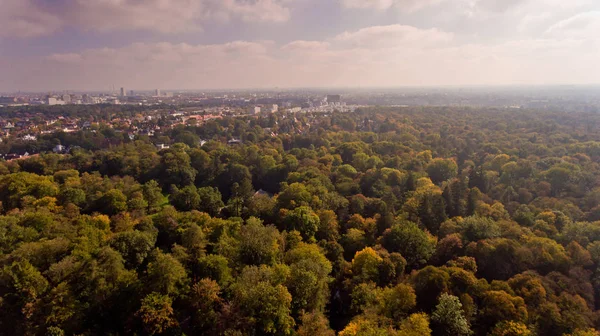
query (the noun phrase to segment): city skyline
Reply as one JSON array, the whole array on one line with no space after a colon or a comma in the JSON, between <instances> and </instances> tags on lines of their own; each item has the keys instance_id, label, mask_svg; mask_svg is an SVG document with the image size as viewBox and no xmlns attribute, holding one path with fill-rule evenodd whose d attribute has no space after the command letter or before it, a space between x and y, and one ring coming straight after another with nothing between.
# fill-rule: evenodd
<instances>
[{"instance_id":1,"label":"city skyline","mask_svg":"<svg viewBox=\"0 0 600 336\"><path fill-rule=\"evenodd\" d=\"M351 87L410 87L492 85L554 85L563 84L586 85L600 83L600 68L594 65L600 54L600 3L589 0L562 1L554 0L429 0L425 1L403 0L290 0L226 1L156 0L141 2L130 0L101 1L47 0L2 0L0 43L1 92L64 90L99 91L113 86L151 91L159 87L186 90Z\"/></svg>"}]
</instances>

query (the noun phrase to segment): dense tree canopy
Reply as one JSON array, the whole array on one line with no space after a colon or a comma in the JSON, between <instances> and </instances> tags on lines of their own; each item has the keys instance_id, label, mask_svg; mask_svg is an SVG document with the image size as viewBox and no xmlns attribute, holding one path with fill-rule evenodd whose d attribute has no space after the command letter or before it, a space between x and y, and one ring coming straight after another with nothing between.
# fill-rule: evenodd
<instances>
[{"instance_id":1,"label":"dense tree canopy","mask_svg":"<svg viewBox=\"0 0 600 336\"><path fill-rule=\"evenodd\" d=\"M269 116L225 118L193 126L177 126L157 136L172 143L168 149L157 150L148 137L102 144L97 133L55 136L81 146L66 154L42 154L34 158L0 163L0 335L336 335L598 335L600 312L600 116L591 113L445 107L401 108L367 108L353 113L311 114L276 113ZM115 132L99 129L103 138L116 138ZM226 144L233 137L242 143Z\"/></svg>"}]
</instances>

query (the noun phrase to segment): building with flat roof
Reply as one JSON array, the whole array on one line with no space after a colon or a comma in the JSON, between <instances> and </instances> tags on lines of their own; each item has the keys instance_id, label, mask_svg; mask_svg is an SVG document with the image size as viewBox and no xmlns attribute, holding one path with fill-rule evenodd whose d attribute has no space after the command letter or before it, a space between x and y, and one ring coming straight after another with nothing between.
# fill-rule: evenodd
<instances>
[{"instance_id":1,"label":"building with flat roof","mask_svg":"<svg viewBox=\"0 0 600 336\"><path fill-rule=\"evenodd\" d=\"M56 105L65 105L65 101L64 100L60 100L54 97L48 97L46 100L46 104L51 106Z\"/></svg>"}]
</instances>

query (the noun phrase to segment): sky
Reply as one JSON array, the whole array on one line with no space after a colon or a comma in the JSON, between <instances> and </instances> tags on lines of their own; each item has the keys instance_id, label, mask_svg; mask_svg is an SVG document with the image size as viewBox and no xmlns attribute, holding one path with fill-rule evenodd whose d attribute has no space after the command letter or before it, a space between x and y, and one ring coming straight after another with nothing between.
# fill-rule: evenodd
<instances>
[{"instance_id":1,"label":"sky","mask_svg":"<svg viewBox=\"0 0 600 336\"><path fill-rule=\"evenodd\" d=\"M596 0L0 0L0 92L59 90L107 90L113 87L137 90L164 89L191 89L329 87L361 87L512 85L600 84L600 1Z\"/></svg>"}]
</instances>

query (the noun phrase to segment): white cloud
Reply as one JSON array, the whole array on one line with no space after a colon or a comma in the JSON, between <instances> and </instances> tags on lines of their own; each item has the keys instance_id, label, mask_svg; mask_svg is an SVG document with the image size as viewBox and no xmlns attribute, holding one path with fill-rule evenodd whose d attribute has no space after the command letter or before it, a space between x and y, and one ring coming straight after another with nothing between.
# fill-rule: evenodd
<instances>
[{"instance_id":1,"label":"white cloud","mask_svg":"<svg viewBox=\"0 0 600 336\"><path fill-rule=\"evenodd\" d=\"M8 59L0 53L4 81L0 81L0 89L101 89L115 85L137 89L178 88L324 86L392 86L401 85L594 83L600 78L600 67L593 66L600 57L600 7L591 0L512 0L502 3L497 0L389 0L343 1L345 7L381 10L401 10L394 13L371 13L374 18L357 19L355 25L382 17L396 17L400 23L417 22L421 28L405 24L371 26L360 29L351 25L344 31L328 31L318 36L321 27L311 25L313 17L301 17L313 13L324 0L312 0L316 7L300 6L298 22L277 26L294 31L294 41L279 43L257 40L210 44L173 43L166 34L163 43L132 43L120 48L96 48L74 52L55 53L41 58L31 53ZM52 33L67 28L98 31L147 30L169 33L198 29L218 21L240 20L277 23L289 20L293 0L60 0L55 7L39 7L39 0L0 0L5 5L0 13L0 35L26 37ZM344 11L344 21L365 12L359 10ZM289 35L283 30L272 35L278 41ZM227 34L236 37L236 32L228 29Z\"/></svg>"},{"instance_id":2,"label":"white cloud","mask_svg":"<svg viewBox=\"0 0 600 336\"><path fill-rule=\"evenodd\" d=\"M89 49L79 53L53 54L41 61L25 66L28 70L19 74L15 85L32 89L100 89L113 85L149 90L154 87L192 89L227 87L238 88L309 86L363 86L507 84L592 83L600 77L600 68L588 66L600 56L600 49L591 49L586 40L549 38L513 40L499 43L459 43L448 33L433 29L427 30L395 25L370 27L345 33L328 40L299 40L279 45L271 41L235 41L227 43L203 45L165 43L135 43L125 47Z\"/></svg>"},{"instance_id":3,"label":"white cloud","mask_svg":"<svg viewBox=\"0 0 600 336\"><path fill-rule=\"evenodd\" d=\"M363 9L370 8L383 10L392 7L394 4L394 0L341 0L342 5L348 8L358 8Z\"/></svg>"},{"instance_id":4,"label":"white cloud","mask_svg":"<svg viewBox=\"0 0 600 336\"><path fill-rule=\"evenodd\" d=\"M66 53L60 54L56 53L51 55L50 55L46 58L49 60L61 63L70 63L72 64L81 62L83 58L81 54L75 53Z\"/></svg>"},{"instance_id":5,"label":"white cloud","mask_svg":"<svg viewBox=\"0 0 600 336\"><path fill-rule=\"evenodd\" d=\"M476 0L475 5L481 9L487 10L493 12L504 12L510 9L512 9L525 3L532 0Z\"/></svg>"},{"instance_id":6,"label":"white cloud","mask_svg":"<svg viewBox=\"0 0 600 336\"><path fill-rule=\"evenodd\" d=\"M534 29L539 28L549 21L553 16L553 14L549 12L540 12L542 13L529 14L525 15L520 21L518 25L518 32L528 32Z\"/></svg>"},{"instance_id":7,"label":"white cloud","mask_svg":"<svg viewBox=\"0 0 600 336\"><path fill-rule=\"evenodd\" d=\"M549 28L546 32L549 35L560 37L583 38L599 38L600 28L600 11L592 11L578 14L556 23Z\"/></svg>"},{"instance_id":8,"label":"white cloud","mask_svg":"<svg viewBox=\"0 0 600 336\"><path fill-rule=\"evenodd\" d=\"M340 0L343 7L353 9L365 9L386 10L391 8L395 8L402 11L411 12L435 5L448 0Z\"/></svg>"},{"instance_id":9,"label":"white cloud","mask_svg":"<svg viewBox=\"0 0 600 336\"><path fill-rule=\"evenodd\" d=\"M222 0L216 0L224 11L239 16L244 20L250 22L254 22L258 21L265 22L284 22L289 20L290 16L290 10L285 5L290 1L282 0L258 0L254 1Z\"/></svg>"},{"instance_id":10,"label":"white cloud","mask_svg":"<svg viewBox=\"0 0 600 336\"><path fill-rule=\"evenodd\" d=\"M2 26L0 36L17 37L28 37L49 35L63 28L71 26L84 30L103 31L132 30L146 30L164 33L174 33L197 30L208 22L238 19L250 22L284 22L290 19L289 0L120 0L66 0L43 6L32 0L2 0L2 8L0 15Z\"/></svg>"},{"instance_id":11,"label":"white cloud","mask_svg":"<svg viewBox=\"0 0 600 336\"><path fill-rule=\"evenodd\" d=\"M453 37L453 33L444 32L434 28L430 29L421 29L411 26L395 24L397 25L377 26L368 27L352 32L345 32L335 37L336 41L349 44L355 47L391 47L407 45L415 45L428 46L446 43L452 41Z\"/></svg>"},{"instance_id":12,"label":"white cloud","mask_svg":"<svg viewBox=\"0 0 600 336\"><path fill-rule=\"evenodd\" d=\"M282 50L292 51L309 52L314 52L323 51L330 47L330 43L321 41L314 41L296 40L298 41L293 41L283 46Z\"/></svg>"}]
</instances>

